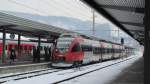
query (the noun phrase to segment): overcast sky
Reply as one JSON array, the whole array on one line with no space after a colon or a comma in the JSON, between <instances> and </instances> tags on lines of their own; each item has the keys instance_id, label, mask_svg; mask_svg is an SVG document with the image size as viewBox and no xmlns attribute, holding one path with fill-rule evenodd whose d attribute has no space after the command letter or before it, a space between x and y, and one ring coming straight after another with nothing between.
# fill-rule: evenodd
<instances>
[{"instance_id":1,"label":"overcast sky","mask_svg":"<svg viewBox=\"0 0 150 84\"><path fill-rule=\"evenodd\" d=\"M25 13L36 14L44 16L62 16L75 18L86 21L92 21L92 9L85 4L79 0L1 0L0 5L0 10L6 11L21 12ZM117 29L118 28L113 25L106 19L102 16L96 12L95 13L95 17L96 21L95 22L100 24L107 23L111 25L113 29Z\"/></svg>"},{"instance_id":2,"label":"overcast sky","mask_svg":"<svg viewBox=\"0 0 150 84\"><path fill-rule=\"evenodd\" d=\"M91 14L91 9L80 1L78 0L1 0L0 7L1 5L0 10L14 11L19 12L21 12L35 14L43 15L46 16L63 16L72 17L84 20L91 20L92 12ZM101 20L102 18L104 22L106 20L101 17Z\"/></svg>"},{"instance_id":3,"label":"overcast sky","mask_svg":"<svg viewBox=\"0 0 150 84\"><path fill-rule=\"evenodd\" d=\"M79 0L0 0L0 11L5 11L20 12L34 14L36 14L44 16L62 16L75 18L85 21L92 21L92 9ZM109 24L111 26L112 30L115 30L119 28L117 27L110 22L102 16L96 12L95 13L96 23L102 24L105 23ZM117 31L112 31L111 34L112 36L116 36L118 35ZM126 34L120 31L120 36L128 37L126 36L128 35L124 35Z\"/></svg>"}]
</instances>

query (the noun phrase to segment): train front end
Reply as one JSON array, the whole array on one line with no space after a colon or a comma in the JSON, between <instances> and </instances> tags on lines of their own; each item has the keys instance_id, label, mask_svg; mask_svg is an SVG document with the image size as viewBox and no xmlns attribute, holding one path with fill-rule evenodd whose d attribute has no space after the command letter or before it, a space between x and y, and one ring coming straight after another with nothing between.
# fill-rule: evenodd
<instances>
[{"instance_id":1,"label":"train front end","mask_svg":"<svg viewBox=\"0 0 150 84\"><path fill-rule=\"evenodd\" d=\"M74 35L68 34L64 34L62 35L58 38L56 48L54 49L53 60L52 66L59 67L69 67L73 66L74 61L79 60L81 60L81 54L80 50L79 52L74 52L76 53L72 52L72 48L78 43L76 40L77 37Z\"/></svg>"}]
</instances>

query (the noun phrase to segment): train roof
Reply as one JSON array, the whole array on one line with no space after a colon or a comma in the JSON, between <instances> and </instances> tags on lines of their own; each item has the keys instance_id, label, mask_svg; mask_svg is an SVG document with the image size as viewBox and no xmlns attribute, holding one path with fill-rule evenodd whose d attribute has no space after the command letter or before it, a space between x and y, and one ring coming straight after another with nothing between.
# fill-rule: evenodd
<instances>
[{"instance_id":1,"label":"train roof","mask_svg":"<svg viewBox=\"0 0 150 84\"><path fill-rule=\"evenodd\" d=\"M105 40L97 37L87 35L79 33L75 33L77 32L73 33L65 33L61 35L67 35L68 34L75 35L73 34L78 35L84 38L92 40L96 40L99 41L113 44L118 45L123 45L121 43L117 43L110 41ZM132 47L124 45L125 46L129 48L133 48Z\"/></svg>"},{"instance_id":2,"label":"train roof","mask_svg":"<svg viewBox=\"0 0 150 84\"><path fill-rule=\"evenodd\" d=\"M112 44L121 45L121 44L109 41L102 39L97 37L91 36L80 34L81 37L88 39L95 40L103 42L111 43Z\"/></svg>"}]
</instances>

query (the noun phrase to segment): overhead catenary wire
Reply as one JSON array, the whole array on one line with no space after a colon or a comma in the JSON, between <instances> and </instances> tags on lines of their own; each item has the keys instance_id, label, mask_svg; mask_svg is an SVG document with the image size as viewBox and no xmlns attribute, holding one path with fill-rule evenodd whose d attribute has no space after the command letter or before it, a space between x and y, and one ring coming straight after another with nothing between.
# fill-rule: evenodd
<instances>
[{"instance_id":1,"label":"overhead catenary wire","mask_svg":"<svg viewBox=\"0 0 150 84\"><path fill-rule=\"evenodd\" d=\"M6 0L10 2L21 6L32 10L36 12L37 12L38 15L44 14L47 13L47 12L39 10L33 7L26 5L22 3L16 2L18 1L10 0Z\"/></svg>"},{"instance_id":2,"label":"overhead catenary wire","mask_svg":"<svg viewBox=\"0 0 150 84\"><path fill-rule=\"evenodd\" d=\"M52 1L43 0L47 2L49 2L45 4L50 4L52 5L49 5L54 7L55 6L55 9L57 7L57 9L62 9L58 11L60 11L64 12L65 14L65 12L70 15L72 16L75 15L75 16L81 14L79 15L83 15L81 16L85 18L90 17L86 15L88 14L84 14L84 13L80 11L76 12L73 10L72 10L70 6L64 5L61 3L55 0L50 0ZM62 5L58 7L55 5L56 3L57 4L60 3ZM65 10L62 11L63 7ZM68 4L69 4L69 3L68 2ZM79 8L79 10L80 10L80 9ZM76 11L77 11L77 10L76 9ZM53 3L53 4L52 4L52 3Z\"/></svg>"}]
</instances>

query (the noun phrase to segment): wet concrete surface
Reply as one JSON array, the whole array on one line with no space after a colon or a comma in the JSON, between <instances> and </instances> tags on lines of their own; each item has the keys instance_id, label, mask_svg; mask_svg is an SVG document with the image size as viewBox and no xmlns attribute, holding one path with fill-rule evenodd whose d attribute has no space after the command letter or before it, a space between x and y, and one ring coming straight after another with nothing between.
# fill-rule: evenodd
<instances>
[{"instance_id":1,"label":"wet concrete surface","mask_svg":"<svg viewBox=\"0 0 150 84\"><path fill-rule=\"evenodd\" d=\"M110 84L144 84L144 59L141 57L140 59L136 61L130 66L123 70L121 74L114 79L114 80L109 83Z\"/></svg>"}]
</instances>

